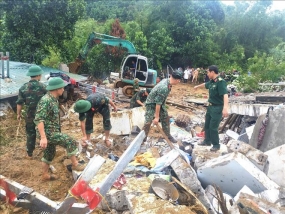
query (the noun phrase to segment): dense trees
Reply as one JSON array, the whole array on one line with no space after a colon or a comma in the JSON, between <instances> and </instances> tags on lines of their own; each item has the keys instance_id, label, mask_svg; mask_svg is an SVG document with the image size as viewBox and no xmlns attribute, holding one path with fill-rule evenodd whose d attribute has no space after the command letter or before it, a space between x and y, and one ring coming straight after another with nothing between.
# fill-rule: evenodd
<instances>
[{"instance_id":1,"label":"dense trees","mask_svg":"<svg viewBox=\"0 0 285 214\"><path fill-rule=\"evenodd\" d=\"M60 52L64 50L63 42L72 38L74 30L74 25L79 18L83 16L85 7L83 0L62 0L58 1L48 0L25 0L21 1L17 0L3 0L3 7L5 11L5 29L3 39L2 37L4 49L9 50L13 59L26 62L35 62L40 63L50 52L50 48Z\"/></svg>"},{"instance_id":2,"label":"dense trees","mask_svg":"<svg viewBox=\"0 0 285 214\"><path fill-rule=\"evenodd\" d=\"M89 35L93 31L105 34L119 36L132 42L138 51L152 60L154 69L164 69L168 63L173 67L185 67L189 65L195 67L202 67L211 64L218 64L221 70L227 70L237 69L246 74L249 69L260 81L268 80L275 81L284 74L284 58L282 52L285 40L285 11L270 11L272 1L235 1L234 6L226 6L217 0L209 1L176 0L166 1L105 0L101 1L77 0L0 0L0 29L4 32L0 36L0 50L11 51L11 59L26 62L42 63L52 66L57 66L59 62L69 63L75 59ZM119 67L122 54L118 54L113 48L106 52L106 46L98 45L91 50L82 69L83 73L100 74L105 71L114 71Z\"/></svg>"}]
</instances>

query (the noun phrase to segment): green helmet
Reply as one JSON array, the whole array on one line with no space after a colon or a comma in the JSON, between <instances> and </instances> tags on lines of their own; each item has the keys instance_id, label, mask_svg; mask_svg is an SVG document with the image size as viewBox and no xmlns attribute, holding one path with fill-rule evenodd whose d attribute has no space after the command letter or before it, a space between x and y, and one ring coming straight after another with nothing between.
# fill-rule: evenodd
<instances>
[{"instance_id":1,"label":"green helmet","mask_svg":"<svg viewBox=\"0 0 285 214\"><path fill-rule=\"evenodd\" d=\"M172 77L175 79L181 79L183 76L183 72L179 70L175 70L174 72L173 70Z\"/></svg>"},{"instance_id":2,"label":"green helmet","mask_svg":"<svg viewBox=\"0 0 285 214\"><path fill-rule=\"evenodd\" d=\"M83 113L88 111L91 107L91 103L88 101L84 100L80 100L76 102L74 107L74 111L79 113Z\"/></svg>"},{"instance_id":3,"label":"green helmet","mask_svg":"<svg viewBox=\"0 0 285 214\"><path fill-rule=\"evenodd\" d=\"M26 75L29 76L37 76L42 74L45 72L41 69L42 68L36 65L32 65L29 69Z\"/></svg>"},{"instance_id":4,"label":"green helmet","mask_svg":"<svg viewBox=\"0 0 285 214\"><path fill-rule=\"evenodd\" d=\"M54 90L65 87L67 84L59 77L55 77L51 78L48 82L48 87L47 85L46 90L50 91L53 90Z\"/></svg>"}]
</instances>

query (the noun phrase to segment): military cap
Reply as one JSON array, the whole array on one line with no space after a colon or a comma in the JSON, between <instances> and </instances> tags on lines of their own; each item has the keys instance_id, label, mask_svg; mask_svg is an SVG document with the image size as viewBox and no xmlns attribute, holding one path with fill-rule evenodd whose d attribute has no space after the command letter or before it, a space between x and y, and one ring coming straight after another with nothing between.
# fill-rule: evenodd
<instances>
[{"instance_id":1,"label":"military cap","mask_svg":"<svg viewBox=\"0 0 285 214\"><path fill-rule=\"evenodd\" d=\"M45 89L49 91L54 90L65 87L68 84L66 83L59 77L56 77L49 79L47 88Z\"/></svg>"},{"instance_id":2,"label":"military cap","mask_svg":"<svg viewBox=\"0 0 285 214\"><path fill-rule=\"evenodd\" d=\"M83 113L88 111L91 107L91 103L88 101L84 100L80 100L76 102L74 107L74 111L79 113Z\"/></svg>"},{"instance_id":3,"label":"military cap","mask_svg":"<svg viewBox=\"0 0 285 214\"><path fill-rule=\"evenodd\" d=\"M27 76L37 76L42 74L45 72L41 69L42 68L36 65L32 65L29 69L26 75Z\"/></svg>"},{"instance_id":4,"label":"military cap","mask_svg":"<svg viewBox=\"0 0 285 214\"><path fill-rule=\"evenodd\" d=\"M183 76L183 72L179 70L175 70L174 72L173 70L172 77L175 79L181 79Z\"/></svg>"}]
</instances>

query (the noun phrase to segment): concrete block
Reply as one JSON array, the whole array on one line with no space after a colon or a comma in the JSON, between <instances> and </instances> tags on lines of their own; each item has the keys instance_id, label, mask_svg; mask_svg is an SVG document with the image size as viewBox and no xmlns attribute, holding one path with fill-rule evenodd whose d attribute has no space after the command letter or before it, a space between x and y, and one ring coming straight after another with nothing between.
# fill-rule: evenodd
<instances>
[{"instance_id":1,"label":"concrete block","mask_svg":"<svg viewBox=\"0 0 285 214\"><path fill-rule=\"evenodd\" d=\"M241 190L244 185L247 185L254 193L258 193L268 189L277 189L279 186L268 178L264 173L260 170L246 157L243 154L235 152L236 153L230 153L207 162L204 166L198 168L197 173L199 179L204 187L205 187L211 184L215 184L221 188L223 192L228 193L233 196L237 194Z\"/></svg>"},{"instance_id":2,"label":"concrete block","mask_svg":"<svg viewBox=\"0 0 285 214\"><path fill-rule=\"evenodd\" d=\"M127 135L131 134L132 128L132 127L136 126L142 129L142 128L144 124L144 120L145 108L143 107L137 107L139 108L128 109L124 109L126 110L116 112L112 112L110 120L112 125L112 128L110 132L111 134L120 135Z\"/></svg>"},{"instance_id":3,"label":"concrete block","mask_svg":"<svg viewBox=\"0 0 285 214\"><path fill-rule=\"evenodd\" d=\"M241 193L240 196L239 201L238 199L237 203L242 203L242 204L255 210L256 209L258 209L259 212L256 213L263 213L284 214L285 212L285 208L279 206L266 200L244 193Z\"/></svg>"},{"instance_id":4,"label":"concrete block","mask_svg":"<svg viewBox=\"0 0 285 214\"><path fill-rule=\"evenodd\" d=\"M252 116L258 117L259 116L266 113L268 109L269 106L273 106L272 105L264 104L254 104L236 103L230 103L229 106L229 113L231 114L235 113L236 114Z\"/></svg>"},{"instance_id":5,"label":"concrete block","mask_svg":"<svg viewBox=\"0 0 285 214\"><path fill-rule=\"evenodd\" d=\"M274 203L274 204L278 202L279 198L279 190L277 189L272 189L270 190L266 190L262 192L257 194L257 198L258 197L272 203Z\"/></svg>"},{"instance_id":6,"label":"concrete block","mask_svg":"<svg viewBox=\"0 0 285 214\"><path fill-rule=\"evenodd\" d=\"M268 155L265 154L259 150L253 147L248 144L238 140L230 140L227 145L230 151L234 152L238 152L243 154L244 155L256 166L262 171L263 171L267 161Z\"/></svg>"},{"instance_id":7,"label":"concrete block","mask_svg":"<svg viewBox=\"0 0 285 214\"><path fill-rule=\"evenodd\" d=\"M196 170L200 167L204 165L206 162L216 158L220 156L228 153L228 149L226 145L222 144L220 144L220 150L216 152L211 152L210 149L211 147L200 146L196 143L195 145L194 143L194 148L192 151L192 162L194 162L194 169Z\"/></svg>"},{"instance_id":8,"label":"concrete block","mask_svg":"<svg viewBox=\"0 0 285 214\"><path fill-rule=\"evenodd\" d=\"M282 187L285 187L285 169L284 165L285 161L285 145L284 145L277 147L266 152L264 153L269 156L268 157L267 163L268 162L264 170L268 177L276 183Z\"/></svg>"},{"instance_id":9,"label":"concrete block","mask_svg":"<svg viewBox=\"0 0 285 214\"><path fill-rule=\"evenodd\" d=\"M244 187L238 192L234 198L234 201L238 201L239 198L241 193L246 193L250 195L255 196L254 192L248 187L245 185L246 186L242 186Z\"/></svg>"},{"instance_id":10,"label":"concrete block","mask_svg":"<svg viewBox=\"0 0 285 214\"><path fill-rule=\"evenodd\" d=\"M179 156L179 157L174 160L171 164L171 166L181 182L193 192L195 193L197 197L204 206L208 209L208 213L210 214L214 214L214 211L210 202L205 193L205 191L201 185L200 181L198 180L197 175L193 168L189 165Z\"/></svg>"},{"instance_id":11,"label":"concrete block","mask_svg":"<svg viewBox=\"0 0 285 214\"><path fill-rule=\"evenodd\" d=\"M260 147L261 151L265 152L282 145L284 144L285 134L284 129L285 113L285 109L277 109L273 111L270 111L269 116L269 120L265 133L262 144ZM249 144L255 148L257 148L259 130L260 130L262 124L262 120L265 118L265 114L259 116L256 122L252 136L250 140Z\"/></svg>"}]
</instances>

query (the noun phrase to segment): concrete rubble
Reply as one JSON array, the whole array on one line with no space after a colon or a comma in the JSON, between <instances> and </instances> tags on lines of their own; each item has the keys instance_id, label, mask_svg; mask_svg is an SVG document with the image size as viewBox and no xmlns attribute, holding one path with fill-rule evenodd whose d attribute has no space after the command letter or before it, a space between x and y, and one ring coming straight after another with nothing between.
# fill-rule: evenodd
<instances>
[{"instance_id":1,"label":"concrete rubble","mask_svg":"<svg viewBox=\"0 0 285 214\"><path fill-rule=\"evenodd\" d=\"M144 131L140 131L143 126L144 107L128 109L111 114L112 134L124 137L125 141L132 141L122 156L117 160L107 159L98 170L94 177L89 179L89 186L94 193L99 193L100 201L98 208L115 213L187 213L218 214L222 213L221 206L229 211L224 214L253 213L285 213L285 171L284 167L285 155L285 149L284 142L285 136L283 124L285 120L285 109L277 109L269 113L269 122L260 149L257 149L257 140L261 124L265 116L268 106L263 106L246 104L242 106L236 103L232 103L231 112L236 112L251 116L258 116L255 126L242 127L248 134L249 143L241 142L238 137L229 141L225 144L221 144L221 149L216 152L211 152L209 147L199 146L198 142L204 137L198 137L195 132L187 130L187 125L183 124L184 129L175 125L175 119L171 121L170 130L172 135L178 142L172 149L164 138L153 137L145 139ZM36 207L35 211L43 211L55 213L61 203L52 201L33 191L25 200L13 199L9 198L12 204L17 204L23 207ZM179 193L179 199L174 201L160 197L153 187L153 180L159 178L164 179L174 183L175 188ZM7 199L10 190L17 196L25 187L0 175L0 185L6 187L0 190L0 199ZM69 213L88 213L92 210L89 203L71 203ZM190 122L193 130L195 125L201 125L201 119L191 118ZM79 176L83 177L80 172L72 171L75 181ZM152 166L146 165L147 160L156 164ZM220 137L221 143L227 135L221 134ZM142 161L138 164L133 163L138 160L138 155ZM120 98L124 99L120 92L118 92ZM223 202L221 198L220 191L223 196ZM114 185L119 182L119 186Z\"/></svg>"}]
</instances>

